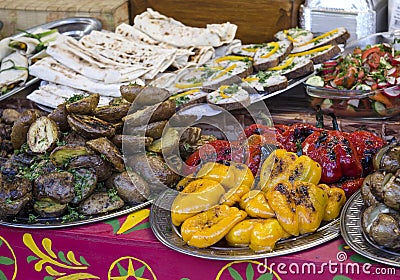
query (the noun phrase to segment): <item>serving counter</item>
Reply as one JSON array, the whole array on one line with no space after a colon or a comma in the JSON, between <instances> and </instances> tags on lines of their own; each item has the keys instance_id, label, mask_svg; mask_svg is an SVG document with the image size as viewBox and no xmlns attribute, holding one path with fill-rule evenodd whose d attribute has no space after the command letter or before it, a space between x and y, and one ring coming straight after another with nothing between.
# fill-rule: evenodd
<instances>
[{"instance_id":1,"label":"serving counter","mask_svg":"<svg viewBox=\"0 0 400 280\"><path fill-rule=\"evenodd\" d=\"M400 269L384 265L365 258L351 250L341 237L335 239L313 248L296 253L269 258L246 260L212 260L195 257L172 250L157 240L150 227L149 218L149 207L136 212L96 223L64 228L46 229L21 228L0 226L0 279L46 279L163 279L191 279L301 279L305 277L309 279L333 279L337 280L354 279L375 279L380 276L388 280L400 278ZM308 108L302 87L297 87L293 91L265 100L275 123L303 122L314 123L314 112ZM350 131L363 126L384 134L399 137L400 117L387 120L361 120L355 121L339 119L339 123L342 129ZM11 98L2 102L1 107L7 105L13 107L21 106L21 100Z\"/></svg>"}]
</instances>

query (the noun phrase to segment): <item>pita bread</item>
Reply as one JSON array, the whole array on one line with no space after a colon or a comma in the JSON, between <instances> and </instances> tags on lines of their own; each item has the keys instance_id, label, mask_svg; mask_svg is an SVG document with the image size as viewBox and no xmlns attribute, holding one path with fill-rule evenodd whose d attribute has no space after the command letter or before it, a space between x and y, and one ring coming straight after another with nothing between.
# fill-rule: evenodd
<instances>
[{"instance_id":1,"label":"pita bread","mask_svg":"<svg viewBox=\"0 0 400 280\"><path fill-rule=\"evenodd\" d=\"M110 84L102 83L98 81L90 79L84 76L61 64L51 57L46 57L32 65L29 69L30 74L39 78L43 80L58 84L69 86L73 88L79 89L90 92L99 94L105 96L120 97L120 93L119 88L124 83L116 83Z\"/></svg>"},{"instance_id":2,"label":"pita bread","mask_svg":"<svg viewBox=\"0 0 400 280\"><path fill-rule=\"evenodd\" d=\"M9 47L9 43L11 39L12 38L8 37L3 39L0 42L0 61L5 57L9 55L14 50Z\"/></svg>"},{"instance_id":3,"label":"pita bread","mask_svg":"<svg viewBox=\"0 0 400 280\"><path fill-rule=\"evenodd\" d=\"M28 78L28 60L25 56L18 52L14 52L3 58L0 69L0 89L4 87L8 87L12 85L17 85L24 84Z\"/></svg>"}]
</instances>

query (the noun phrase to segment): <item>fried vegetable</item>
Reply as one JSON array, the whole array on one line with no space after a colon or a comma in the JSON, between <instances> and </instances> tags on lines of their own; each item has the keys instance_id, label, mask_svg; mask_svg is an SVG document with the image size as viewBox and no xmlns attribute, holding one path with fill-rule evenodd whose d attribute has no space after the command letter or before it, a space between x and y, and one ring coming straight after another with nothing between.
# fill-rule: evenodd
<instances>
[{"instance_id":1,"label":"fried vegetable","mask_svg":"<svg viewBox=\"0 0 400 280\"><path fill-rule=\"evenodd\" d=\"M223 187L217 182L212 180L206 179L198 179L189 183L178 195L175 199L172 205L171 210L171 218L174 225L178 226L187 219L201 212L209 209L217 205L221 197L225 191Z\"/></svg>"},{"instance_id":2,"label":"fried vegetable","mask_svg":"<svg viewBox=\"0 0 400 280\"><path fill-rule=\"evenodd\" d=\"M251 191L245 194L241 197L240 204L240 208L244 210L248 215L249 216L255 218L262 218L266 219L271 218L275 216L275 213L271 207L266 199L265 194L265 193L258 190L251 190Z\"/></svg>"},{"instance_id":3,"label":"fried vegetable","mask_svg":"<svg viewBox=\"0 0 400 280\"><path fill-rule=\"evenodd\" d=\"M94 215L104 213L122 208L124 206L124 202L119 196L115 195L110 196L109 192L96 192L91 195L85 200L80 204L78 209L79 213L86 215Z\"/></svg>"},{"instance_id":4,"label":"fried vegetable","mask_svg":"<svg viewBox=\"0 0 400 280\"><path fill-rule=\"evenodd\" d=\"M58 126L60 130L64 132L69 130L70 128L67 119L68 112L66 108L66 104L64 103L63 103L59 105L48 115L48 119L49 118L55 122Z\"/></svg>"},{"instance_id":5,"label":"fried vegetable","mask_svg":"<svg viewBox=\"0 0 400 280\"><path fill-rule=\"evenodd\" d=\"M27 140L28 145L31 151L35 153L43 153L51 151L54 147L59 139L60 132L57 125L54 121L47 117L43 116L35 120L31 125L28 131Z\"/></svg>"},{"instance_id":6,"label":"fried vegetable","mask_svg":"<svg viewBox=\"0 0 400 280\"><path fill-rule=\"evenodd\" d=\"M3 119L6 124L12 124L21 117L21 114L17 111L14 109L7 108L3 110L1 117Z\"/></svg>"},{"instance_id":7,"label":"fried vegetable","mask_svg":"<svg viewBox=\"0 0 400 280\"><path fill-rule=\"evenodd\" d=\"M124 161L120 152L118 149L111 141L104 137L94 139L86 142L87 146L101 155L105 155L104 156L113 166L118 172L123 172L125 168Z\"/></svg>"},{"instance_id":8,"label":"fried vegetable","mask_svg":"<svg viewBox=\"0 0 400 280\"><path fill-rule=\"evenodd\" d=\"M112 124L99 119L93 116L81 115L68 115L67 118L69 124L72 129L84 137L88 139L92 139L96 138L103 137L111 138L115 133L116 129Z\"/></svg>"},{"instance_id":9,"label":"fried vegetable","mask_svg":"<svg viewBox=\"0 0 400 280\"><path fill-rule=\"evenodd\" d=\"M58 166L62 166L69 162L72 158L84 155L88 155L91 153L90 152L87 148L83 146L79 146L71 145L67 144L69 145L60 146L56 148L52 151L50 155L50 159L54 164Z\"/></svg>"},{"instance_id":10,"label":"fried vegetable","mask_svg":"<svg viewBox=\"0 0 400 280\"><path fill-rule=\"evenodd\" d=\"M236 224L228 233L225 237L229 245L234 246L248 246L256 252L272 251L274 249L276 242L282 239L286 238L290 236L282 227L279 223L277 219L271 218L267 219L247 219Z\"/></svg>"},{"instance_id":11,"label":"fried vegetable","mask_svg":"<svg viewBox=\"0 0 400 280\"><path fill-rule=\"evenodd\" d=\"M199 248L206 248L220 241L236 224L245 219L247 215L245 211L240 210L235 207L230 207L226 205L219 205L185 220L181 227L181 234L183 239L189 246L193 246Z\"/></svg>"},{"instance_id":12,"label":"fried vegetable","mask_svg":"<svg viewBox=\"0 0 400 280\"><path fill-rule=\"evenodd\" d=\"M74 179L72 174L68 172L64 171L60 172L55 171L50 173L44 174L39 176L34 182L33 192L35 199L39 200L45 198L49 198L57 202L62 203L68 203L72 201L75 195L74 192Z\"/></svg>"},{"instance_id":13,"label":"fried vegetable","mask_svg":"<svg viewBox=\"0 0 400 280\"><path fill-rule=\"evenodd\" d=\"M98 105L100 97L99 93L95 93L87 96L74 96L68 100L67 100L66 104L66 108L69 113L74 114L79 114L83 115L87 114L91 114Z\"/></svg>"},{"instance_id":14,"label":"fried vegetable","mask_svg":"<svg viewBox=\"0 0 400 280\"><path fill-rule=\"evenodd\" d=\"M15 149L19 149L26 142L27 138L27 134L29 129L31 125L35 120L41 116L40 112L37 110L32 109L22 112L20 118L14 122L14 124L12 128L11 137L11 141L14 148Z\"/></svg>"},{"instance_id":15,"label":"fried vegetable","mask_svg":"<svg viewBox=\"0 0 400 280\"><path fill-rule=\"evenodd\" d=\"M36 200L33 206L34 212L40 216L40 217L49 218L59 217L66 213L68 208L68 204L66 203L62 203L56 202L49 198L44 198L40 200Z\"/></svg>"},{"instance_id":16,"label":"fried vegetable","mask_svg":"<svg viewBox=\"0 0 400 280\"><path fill-rule=\"evenodd\" d=\"M118 105L108 105L100 106L94 109L93 113L96 117L105 121L112 122L118 121L120 120L127 115L128 112L130 107L130 104L126 103L122 103Z\"/></svg>"},{"instance_id":17,"label":"fried vegetable","mask_svg":"<svg viewBox=\"0 0 400 280\"><path fill-rule=\"evenodd\" d=\"M136 173L132 171L126 172L127 171L120 173L113 177L113 185L116 190L118 195L128 204L137 204L146 201L150 194L150 189L148 183L140 176Z\"/></svg>"},{"instance_id":18,"label":"fried vegetable","mask_svg":"<svg viewBox=\"0 0 400 280\"><path fill-rule=\"evenodd\" d=\"M73 169L82 168L93 169L96 171L97 179L99 182L107 180L113 173L112 171L113 169L111 164L107 161L102 159L99 155L95 154L89 154L85 155L82 155L71 158L67 167Z\"/></svg>"}]
</instances>

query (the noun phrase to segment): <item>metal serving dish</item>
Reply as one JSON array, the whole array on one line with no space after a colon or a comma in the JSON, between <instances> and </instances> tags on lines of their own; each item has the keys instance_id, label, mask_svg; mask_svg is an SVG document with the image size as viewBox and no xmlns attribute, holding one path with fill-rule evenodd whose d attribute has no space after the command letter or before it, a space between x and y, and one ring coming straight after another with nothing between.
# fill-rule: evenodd
<instances>
[{"instance_id":1,"label":"metal serving dish","mask_svg":"<svg viewBox=\"0 0 400 280\"><path fill-rule=\"evenodd\" d=\"M57 29L59 33L70 36L74 38L79 39L84 36L88 34L94 30L102 30L102 24L98 19L85 17L74 17L70 18L67 18L54 21L33 27L24 31L31 33L39 29ZM24 91L28 88L38 83L40 79L36 78L29 79L24 85L16 87L10 91L0 96L0 101L5 99L16 94ZM11 38L17 38L22 36L25 34L22 32L11 36Z\"/></svg>"}]
</instances>

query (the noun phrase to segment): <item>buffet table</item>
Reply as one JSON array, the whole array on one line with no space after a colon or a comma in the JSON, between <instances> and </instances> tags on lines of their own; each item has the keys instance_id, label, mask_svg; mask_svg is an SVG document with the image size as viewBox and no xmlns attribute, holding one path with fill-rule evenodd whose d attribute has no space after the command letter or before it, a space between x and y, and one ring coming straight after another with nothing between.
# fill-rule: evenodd
<instances>
[{"instance_id":1,"label":"buffet table","mask_svg":"<svg viewBox=\"0 0 400 280\"><path fill-rule=\"evenodd\" d=\"M191 256L174 251L157 240L150 227L149 218L149 207L136 212L115 218L95 223L71 227L51 229L35 229L0 226L0 279L156 279L299 279L307 275L308 279L370 279L374 279L380 275L387 279L399 279L400 269L384 265L365 258L351 250L340 237L311 249L292 254L264 259L223 261L219 260L210 260ZM314 112L308 108L301 85L288 92L267 100L266 104L270 109L275 123L303 121L314 124ZM362 126L391 135L399 137L400 118L396 117L386 121L355 121L339 119L340 126L346 130L354 130ZM23 100L10 98L0 104L1 106L14 107L22 106Z\"/></svg>"}]
</instances>

